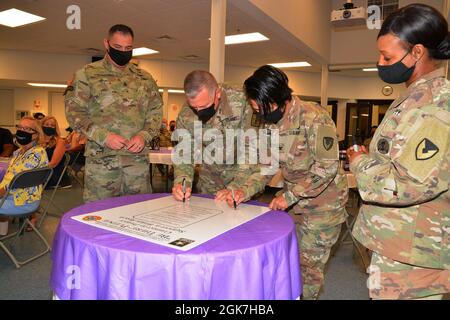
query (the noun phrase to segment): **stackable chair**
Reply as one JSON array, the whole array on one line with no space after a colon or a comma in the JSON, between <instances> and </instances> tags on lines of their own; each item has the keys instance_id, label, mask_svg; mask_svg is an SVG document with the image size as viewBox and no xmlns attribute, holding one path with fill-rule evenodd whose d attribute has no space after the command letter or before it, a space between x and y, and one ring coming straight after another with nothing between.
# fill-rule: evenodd
<instances>
[{"instance_id":1,"label":"stackable chair","mask_svg":"<svg viewBox=\"0 0 450 320\"><path fill-rule=\"evenodd\" d=\"M50 251L50 246L46 240L36 227L31 223L29 218L35 211L34 209L33 211L17 215L15 214L0 213L0 217L10 217L19 218L20 221L18 230L0 238L0 248L3 249L8 256L13 262L17 268L38 258ZM7 197L11 195L11 190L35 187L42 185L44 189L51 177L53 170L47 167L47 168L34 169L32 170L22 172L16 175L11 182L7 191L0 201L0 207L3 205ZM23 234L24 229L28 224L36 234L45 245L45 249L25 260L19 261L17 257L13 254L14 248L16 243ZM12 238L14 239L10 245L6 241ZM7 249L9 245L11 249Z\"/></svg>"},{"instance_id":2,"label":"stackable chair","mask_svg":"<svg viewBox=\"0 0 450 320\"><path fill-rule=\"evenodd\" d=\"M77 161L82 155L84 152L84 150L82 151L77 152L72 162L73 163L68 166L67 171L68 173L71 177L73 179L82 187L84 186L84 181L80 180L79 176L78 178L78 173L83 171L83 169L84 165L80 165ZM84 173L83 175L83 180L84 178Z\"/></svg>"},{"instance_id":3,"label":"stackable chair","mask_svg":"<svg viewBox=\"0 0 450 320\"><path fill-rule=\"evenodd\" d=\"M50 197L47 197L44 193L42 196L47 202L44 210L39 220L38 224L38 228L40 228L42 224L48 213L51 204L52 205L57 209L61 211L63 211L53 203L54 198L63 177L69 165L70 159L70 158L69 154L65 153L64 156L64 167L55 187L51 193Z\"/></svg>"}]
</instances>

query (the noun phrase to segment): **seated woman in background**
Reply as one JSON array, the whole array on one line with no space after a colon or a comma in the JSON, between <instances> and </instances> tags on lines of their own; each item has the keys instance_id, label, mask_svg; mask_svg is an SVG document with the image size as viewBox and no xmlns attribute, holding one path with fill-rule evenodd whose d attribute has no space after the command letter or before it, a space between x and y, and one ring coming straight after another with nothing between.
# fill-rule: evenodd
<instances>
[{"instance_id":1,"label":"seated woman in background","mask_svg":"<svg viewBox=\"0 0 450 320\"><path fill-rule=\"evenodd\" d=\"M3 179L0 183L0 197L4 196L8 187L15 175L21 172L48 166L48 158L44 148L42 147L43 143L43 135L42 130L35 119L31 117L23 117L17 126L16 141L21 147L14 152L5 175ZM0 213L15 214L19 214L29 212L38 209L41 197L42 190L42 186L31 188L12 190L11 194L6 200L0 208ZM0 222L6 222L9 220L0 218ZM35 223L35 217L31 217L31 222Z\"/></svg>"},{"instance_id":2,"label":"seated woman in background","mask_svg":"<svg viewBox=\"0 0 450 320\"><path fill-rule=\"evenodd\" d=\"M64 167L64 163L63 159L66 151L66 144L65 140L60 136L60 132L58 124L56 118L51 116L47 116L41 120L42 130L44 134L44 140L48 158L49 160L49 167L54 169L51 179L48 184L47 188L56 187L58 181L60 177L63 172ZM59 188L71 188L71 182L69 176L65 173L60 183Z\"/></svg>"}]
</instances>

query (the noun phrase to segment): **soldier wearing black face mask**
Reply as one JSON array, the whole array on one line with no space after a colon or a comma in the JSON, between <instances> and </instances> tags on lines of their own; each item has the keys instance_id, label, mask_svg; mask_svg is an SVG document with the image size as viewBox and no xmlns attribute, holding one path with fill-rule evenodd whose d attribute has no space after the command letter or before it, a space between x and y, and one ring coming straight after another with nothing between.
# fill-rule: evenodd
<instances>
[{"instance_id":1,"label":"soldier wearing black face mask","mask_svg":"<svg viewBox=\"0 0 450 320\"><path fill-rule=\"evenodd\" d=\"M380 78L387 83L404 83L407 88L389 107L368 148L348 148L350 167L356 178L360 195L364 202L353 228L353 235L362 244L373 252L370 270L376 270L377 281L369 281L369 294L372 299L442 299L443 294L450 292L450 228L450 194L449 187L450 157L450 83L446 78L446 67L444 62L450 58L450 38L446 18L435 8L422 4L411 4L395 11L384 20L377 41L379 52L378 70Z\"/></svg>"},{"instance_id":2,"label":"soldier wearing black face mask","mask_svg":"<svg viewBox=\"0 0 450 320\"><path fill-rule=\"evenodd\" d=\"M86 157L84 199L87 202L113 197L151 192L147 155L153 139L159 136L162 113L162 99L155 80L149 73L130 62L133 54L134 33L130 27L119 24L110 28L108 36L103 42L106 53L104 59L87 65L76 73L74 79L65 96L67 118L72 128L88 138L85 150Z\"/></svg>"},{"instance_id":3,"label":"soldier wearing black face mask","mask_svg":"<svg viewBox=\"0 0 450 320\"><path fill-rule=\"evenodd\" d=\"M305 102L292 95L287 76L280 70L271 66L262 66L244 82L244 91L253 109L264 122L265 129L271 132L278 132L280 137L279 152L279 164L284 180L284 190L273 199L270 205L271 210L286 210L291 207L291 215L296 223L297 235L299 243L303 289L303 299L317 299L324 279L324 270L331 248L338 238L342 224L346 217L345 205L347 201L348 191L346 177L339 173L338 143L335 124L326 110L316 103ZM262 191L273 176L261 174L263 167L242 183L234 193L234 200L238 203L249 200L252 196ZM232 198L228 197L227 201L230 206L234 205ZM260 135L260 139L268 138Z\"/></svg>"},{"instance_id":4,"label":"soldier wearing black face mask","mask_svg":"<svg viewBox=\"0 0 450 320\"><path fill-rule=\"evenodd\" d=\"M213 75L207 71L197 70L187 75L184 82L184 89L187 101L180 112L176 124L177 129L186 129L191 135L191 139L194 139L194 124L200 125L204 134L210 129L221 132L221 137L225 137L227 129L241 129L246 130L250 128L252 112L245 98L242 88L224 84L218 84ZM219 159L220 163L206 158L207 154L203 154L203 162L200 167L198 187L198 191L205 194L216 195L217 199L221 199L230 192L225 188L230 188L237 183L238 179L243 178L252 173L256 166L246 165L239 165L236 160L231 164L226 164L225 157L230 152L236 155L235 150L227 150L226 141L223 141L223 159ZM190 197L193 185L195 165L193 160L190 164L174 165L174 182L173 195L178 201ZM197 145L198 150L192 150L192 154L203 151L212 141L203 141ZM186 193L182 192L183 180L186 185Z\"/></svg>"}]
</instances>

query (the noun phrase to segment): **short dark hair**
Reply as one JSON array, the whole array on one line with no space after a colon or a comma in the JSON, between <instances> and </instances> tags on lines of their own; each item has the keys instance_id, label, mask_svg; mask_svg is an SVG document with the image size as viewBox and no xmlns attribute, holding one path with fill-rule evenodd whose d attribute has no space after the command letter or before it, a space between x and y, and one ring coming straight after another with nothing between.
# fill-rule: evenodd
<instances>
[{"instance_id":1,"label":"short dark hair","mask_svg":"<svg viewBox=\"0 0 450 320\"><path fill-rule=\"evenodd\" d=\"M125 25L121 24L116 24L109 29L109 34L108 32L109 37L112 37L114 34L118 32L123 34L124 35L131 35L131 36L134 40L134 34L133 30L129 27Z\"/></svg>"},{"instance_id":2,"label":"short dark hair","mask_svg":"<svg viewBox=\"0 0 450 320\"><path fill-rule=\"evenodd\" d=\"M256 101L257 105L261 108L260 112L264 115L270 114L271 110L270 104L275 103L280 108L284 107L285 103L292 100L292 94L293 90L289 87L288 83L289 81L287 75L281 70L269 65L265 65L257 69L244 83L244 89L247 99L251 99Z\"/></svg>"},{"instance_id":3,"label":"short dark hair","mask_svg":"<svg viewBox=\"0 0 450 320\"><path fill-rule=\"evenodd\" d=\"M446 60L450 58L450 39L448 29L448 23L443 15L436 9L430 6L423 4L412 4L401 8L391 14L386 18L378 35L378 38L390 33L400 38L410 50L415 44L421 44L428 49L430 58L441 60Z\"/></svg>"}]
</instances>

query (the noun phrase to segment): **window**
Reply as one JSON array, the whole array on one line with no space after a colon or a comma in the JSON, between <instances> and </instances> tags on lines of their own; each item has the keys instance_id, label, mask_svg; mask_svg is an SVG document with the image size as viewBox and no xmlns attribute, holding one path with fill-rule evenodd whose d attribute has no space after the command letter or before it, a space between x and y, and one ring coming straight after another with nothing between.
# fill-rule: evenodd
<instances>
[{"instance_id":1,"label":"window","mask_svg":"<svg viewBox=\"0 0 450 320\"><path fill-rule=\"evenodd\" d=\"M381 17L384 22L385 18L389 16L392 12L396 11L399 7L399 0L368 0L368 7L372 5L380 6L381 10Z\"/></svg>"}]
</instances>

